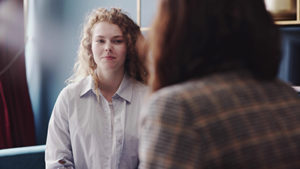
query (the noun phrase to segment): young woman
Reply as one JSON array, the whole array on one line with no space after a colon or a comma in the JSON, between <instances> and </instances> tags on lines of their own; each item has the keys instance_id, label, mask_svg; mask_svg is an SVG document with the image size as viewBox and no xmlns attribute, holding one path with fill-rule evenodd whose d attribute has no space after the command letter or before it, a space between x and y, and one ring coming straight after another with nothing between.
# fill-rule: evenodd
<instances>
[{"instance_id":1,"label":"young woman","mask_svg":"<svg viewBox=\"0 0 300 169\"><path fill-rule=\"evenodd\" d=\"M89 16L83 30L77 61L74 68L74 74L68 81L71 83L61 91L53 110L49 124L45 158L46 164L46 168L51 169L62 167L81 169L100 169L104 168L115 169L133 169L137 167L138 163L137 149L138 141L137 132L138 126L139 112L146 89L142 82L145 78L145 71L142 63L138 57L136 47L136 43L137 39L141 34L139 27L125 14L119 9L106 9L100 8L93 11Z\"/></svg>"},{"instance_id":2,"label":"young woman","mask_svg":"<svg viewBox=\"0 0 300 169\"><path fill-rule=\"evenodd\" d=\"M157 16L151 31L150 40L150 54L149 61L150 85L153 92L147 105L144 110L145 117L142 121L142 128L140 142L140 169L221 169L250 168L261 169L265 168L288 169L300 168L300 100L296 92L288 85L277 79L277 74L280 63L280 44L278 31L270 15L265 8L263 0L161 0Z\"/></svg>"}]
</instances>

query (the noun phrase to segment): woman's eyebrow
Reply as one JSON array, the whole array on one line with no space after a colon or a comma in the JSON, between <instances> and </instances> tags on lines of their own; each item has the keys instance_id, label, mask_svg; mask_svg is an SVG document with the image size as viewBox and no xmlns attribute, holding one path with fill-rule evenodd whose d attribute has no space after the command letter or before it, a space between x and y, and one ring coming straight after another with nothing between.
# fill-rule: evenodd
<instances>
[{"instance_id":1,"label":"woman's eyebrow","mask_svg":"<svg viewBox=\"0 0 300 169\"><path fill-rule=\"evenodd\" d=\"M123 36L121 35L115 35L117 36L113 36L113 38L123 38Z\"/></svg>"},{"instance_id":2,"label":"woman's eyebrow","mask_svg":"<svg viewBox=\"0 0 300 169\"><path fill-rule=\"evenodd\" d=\"M114 35L116 36L112 36L112 38L123 38L123 35ZM98 38L106 38L106 36L100 35L95 36Z\"/></svg>"}]
</instances>

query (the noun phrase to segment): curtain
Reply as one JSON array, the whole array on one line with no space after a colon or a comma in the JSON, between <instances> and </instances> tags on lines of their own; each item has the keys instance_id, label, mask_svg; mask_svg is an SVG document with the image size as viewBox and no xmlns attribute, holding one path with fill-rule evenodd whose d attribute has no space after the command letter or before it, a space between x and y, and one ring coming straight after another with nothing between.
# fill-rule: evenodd
<instances>
[{"instance_id":1,"label":"curtain","mask_svg":"<svg viewBox=\"0 0 300 169\"><path fill-rule=\"evenodd\" d=\"M0 0L0 25L0 90L0 149L6 148L35 145L35 137L33 113L30 100L26 78L24 48L24 42L23 1L19 0Z\"/></svg>"}]
</instances>

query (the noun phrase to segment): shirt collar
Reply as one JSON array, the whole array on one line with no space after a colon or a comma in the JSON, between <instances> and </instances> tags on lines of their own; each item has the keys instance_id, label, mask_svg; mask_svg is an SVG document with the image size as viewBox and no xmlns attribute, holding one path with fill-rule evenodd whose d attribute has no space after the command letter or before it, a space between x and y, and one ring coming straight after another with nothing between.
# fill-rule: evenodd
<instances>
[{"instance_id":1,"label":"shirt collar","mask_svg":"<svg viewBox=\"0 0 300 169\"><path fill-rule=\"evenodd\" d=\"M117 97L115 96L117 95L125 100L129 102L131 102L132 92L133 89L132 84L132 80L126 73L123 77L122 81L116 93L113 97ZM84 83L83 87L80 93L80 97L84 95L90 91L91 91L95 94L97 93L94 90L94 85L92 76L90 75L85 79L83 83Z\"/></svg>"},{"instance_id":2,"label":"shirt collar","mask_svg":"<svg viewBox=\"0 0 300 169\"><path fill-rule=\"evenodd\" d=\"M83 87L80 93L80 97L81 97L90 91L93 91L91 92L96 93L94 90L94 86L93 79L91 75L87 76L83 81Z\"/></svg>"},{"instance_id":3,"label":"shirt collar","mask_svg":"<svg viewBox=\"0 0 300 169\"><path fill-rule=\"evenodd\" d=\"M132 83L133 78L132 80L126 73L123 77L122 81L116 93L116 95L117 95L129 102L131 102L132 92L133 88Z\"/></svg>"}]
</instances>

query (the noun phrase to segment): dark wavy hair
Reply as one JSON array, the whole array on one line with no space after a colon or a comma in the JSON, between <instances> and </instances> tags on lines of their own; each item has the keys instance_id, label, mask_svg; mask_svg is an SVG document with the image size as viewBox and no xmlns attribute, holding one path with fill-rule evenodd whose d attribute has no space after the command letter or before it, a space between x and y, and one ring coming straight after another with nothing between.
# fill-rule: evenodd
<instances>
[{"instance_id":1,"label":"dark wavy hair","mask_svg":"<svg viewBox=\"0 0 300 169\"><path fill-rule=\"evenodd\" d=\"M281 57L279 32L273 21L272 17L266 10L263 0L161 0L158 12L150 33L149 46L148 68L150 75L149 82L152 89L154 91L166 86L196 78L200 78L217 72L230 71L245 69L252 73L255 77L264 80L269 80L274 79L277 75Z\"/></svg>"}]
</instances>

